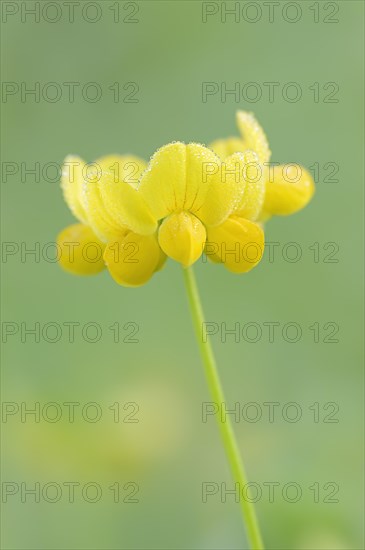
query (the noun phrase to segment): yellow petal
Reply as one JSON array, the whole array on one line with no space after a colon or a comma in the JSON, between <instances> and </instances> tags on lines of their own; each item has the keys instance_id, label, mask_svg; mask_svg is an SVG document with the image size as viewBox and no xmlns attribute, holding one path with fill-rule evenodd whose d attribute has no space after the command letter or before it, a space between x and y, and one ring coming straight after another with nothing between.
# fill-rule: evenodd
<instances>
[{"instance_id":1,"label":"yellow petal","mask_svg":"<svg viewBox=\"0 0 365 550\"><path fill-rule=\"evenodd\" d=\"M193 212L208 226L220 225L234 210L240 206L244 195L250 196L253 204L255 200L260 201L260 192L250 193L247 187L249 183L256 190L259 185L248 182L248 176L251 176L251 164L257 165L257 156L251 150L244 153L236 153L217 165L216 169L217 173L213 175L206 198L201 208ZM261 209L262 201L257 207L258 211Z\"/></svg>"},{"instance_id":2,"label":"yellow petal","mask_svg":"<svg viewBox=\"0 0 365 550\"><path fill-rule=\"evenodd\" d=\"M77 219L87 224L87 215L83 203L82 187L83 185L83 170L85 166L85 162L79 156L69 155L65 159L62 169L61 180L61 186L64 198L71 211Z\"/></svg>"},{"instance_id":3,"label":"yellow petal","mask_svg":"<svg viewBox=\"0 0 365 550\"><path fill-rule=\"evenodd\" d=\"M163 221L159 229L158 237L159 243L163 251L170 257L179 262L184 266L188 266L194 263L201 255L203 251L206 238L206 231L200 220L193 215L187 212L182 212L177 214L172 214Z\"/></svg>"},{"instance_id":4,"label":"yellow petal","mask_svg":"<svg viewBox=\"0 0 365 550\"><path fill-rule=\"evenodd\" d=\"M238 111L236 115L237 123L240 133L246 144L248 149L255 151L261 164L268 163L270 159L271 153L265 133L252 113L250 113L243 111Z\"/></svg>"},{"instance_id":5,"label":"yellow petal","mask_svg":"<svg viewBox=\"0 0 365 550\"><path fill-rule=\"evenodd\" d=\"M128 228L120 224L116 224L114 220L108 212L105 207L101 197L98 179L101 177L100 174L93 176L90 173L84 182L84 186L83 190L84 194L89 223L93 230L103 242L107 242L118 238L127 233Z\"/></svg>"},{"instance_id":6,"label":"yellow petal","mask_svg":"<svg viewBox=\"0 0 365 550\"><path fill-rule=\"evenodd\" d=\"M238 216L253 221L257 219L262 209L265 193L265 184L267 169L260 164L259 164L257 155L251 151L247 151L245 154L245 162L244 179L245 181L244 190L239 201L234 208L233 213Z\"/></svg>"},{"instance_id":7,"label":"yellow petal","mask_svg":"<svg viewBox=\"0 0 365 550\"><path fill-rule=\"evenodd\" d=\"M75 224L65 228L57 237L57 243L59 247L59 263L65 270L77 275L92 275L100 272L106 267L103 258L103 254L105 246L93 232L89 226L82 224Z\"/></svg>"},{"instance_id":8,"label":"yellow petal","mask_svg":"<svg viewBox=\"0 0 365 550\"><path fill-rule=\"evenodd\" d=\"M107 155L96 160L95 163L102 170L108 171L114 175L116 180L128 183L133 187L137 188L142 172L146 169L146 165L145 161L138 157L130 155Z\"/></svg>"},{"instance_id":9,"label":"yellow petal","mask_svg":"<svg viewBox=\"0 0 365 550\"><path fill-rule=\"evenodd\" d=\"M220 164L219 158L209 149L199 144L191 143L187 145L180 142L175 142L167 145L158 150L151 159L147 169L142 176L140 181L139 190L143 195L148 203L153 214L157 219L161 219L172 213L184 210L194 212L200 208L203 204L212 180L217 177L215 167ZM211 175L206 173L212 167L215 174Z\"/></svg>"},{"instance_id":10,"label":"yellow petal","mask_svg":"<svg viewBox=\"0 0 365 550\"><path fill-rule=\"evenodd\" d=\"M264 234L261 228L258 224L237 216L230 216L224 223L219 226L208 229L208 236L205 251L207 257L224 264L227 269L234 273L244 273L250 270L258 264L262 257L264 248Z\"/></svg>"},{"instance_id":11,"label":"yellow petal","mask_svg":"<svg viewBox=\"0 0 365 550\"><path fill-rule=\"evenodd\" d=\"M129 184L123 181L117 180L113 174L104 171L98 182L101 199L109 216L113 219L115 225L122 226L126 226L133 231L140 234L151 234L155 232L157 227L157 221L152 214L150 209L142 194L136 189Z\"/></svg>"},{"instance_id":12,"label":"yellow petal","mask_svg":"<svg viewBox=\"0 0 365 550\"><path fill-rule=\"evenodd\" d=\"M218 157L223 160L237 152L245 152L248 148L246 142L240 138L232 137L225 139L217 140L211 143L209 146Z\"/></svg>"},{"instance_id":13,"label":"yellow petal","mask_svg":"<svg viewBox=\"0 0 365 550\"><path fill-rule=\"evenodd\" d=\"M151 234L156 230L157 224L141 194L129 184L117 179L114 174L103 169L95 169L84 183L85 204L87 209L89 223L102 240L107 241L117 239L125 234L129 229L142 234Z\"/></svg>"},{"instance_id":14,"label":"yellow petal","mask_svg":"<svg viewBox=\"0 0 365 550\"><path fill-rule=\"evenodd\" d=\"M161 268L163 261L163 255L157 241L154 235L143 236L130 232L124 238L109 242L105 250L104 259L111 275L116 282L124 286L135 287L145 284L152 276L155 271Z\"/></svg>"},{"instance_id":15,"label":"yellow petal","mask_svg":"<svg viewBox=\"0 0 365 550\"><path fill-rule=\"evenodd\" d=\"M298 165L278 165L280 166L271 167L268 175L268 179L266 183L266 192L262 212L260 216L262 219L266 219L273 215L287 215L295 213L305 207L309 202L314 194L315 188L314 182L310 173L302 167Z\"/></svg>"}]
</instances>

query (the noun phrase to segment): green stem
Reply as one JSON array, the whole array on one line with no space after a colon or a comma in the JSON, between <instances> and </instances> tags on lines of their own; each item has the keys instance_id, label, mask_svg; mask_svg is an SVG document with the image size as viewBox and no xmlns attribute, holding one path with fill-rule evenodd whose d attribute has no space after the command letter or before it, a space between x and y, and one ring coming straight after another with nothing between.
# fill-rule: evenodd
<instances>
[{"instance_id":1,"label":"green stem","mask_svg":"<svg viewBox=\"0 0 365 550\"><path fill-rule=\"evenodd\" d=\"M189 301L196 336L202 357L209 389L213 400L218 406L225 402L225 398L220 381L211 345L208 336L203 340L202 337L202 329L204 321L204 316L193 270L190 267L183 269L184 279ZM247 484L247 478L231 422L228 416L223 422L220 414L217 419L224 446L231 469L234 481L239 484L240 490ZM263 543L253 503L244 498L240 498L240 503L244 525L246 525L247 535L251 550L263 550Z\"/></svg>"}]
</instances>

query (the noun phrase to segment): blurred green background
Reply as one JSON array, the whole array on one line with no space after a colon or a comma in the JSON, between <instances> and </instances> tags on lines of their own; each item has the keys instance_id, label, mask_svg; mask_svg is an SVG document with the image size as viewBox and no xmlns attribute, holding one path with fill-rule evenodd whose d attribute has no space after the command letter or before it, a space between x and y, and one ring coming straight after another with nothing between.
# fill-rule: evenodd
<instances>
[{"instance_id":1,"label":"blurred green background","mask_svg":"<svg viewBox=\"0 0 365 550\"><path fill-rule=\"evenodd\" d=\"M294 217L273 219L266 227L266 240L278 243L272 263L268 256L247 276L235 276L219 267L199 261L196 270L208 321L219 324L213 341L229 409L237 404L243 412L235 427L250 478L262 492L256 507L268 549L362 549L362 474L363 424L361 356L363 332L362 314L363 84L363 2L280 2L271 21L266 3L226 2L227 10L238 4L240 13L223 18L224 3L191 1L79 2L71 24L66 3L42 2L39 22L20 6L34 9L35 2L2 2L2 78L6 85L2 100L2 234L14 254L3 257L2 319L3 323L3 404L8 415L3 416L3 549L235 549L247 547L238 505L230 494L222 503L221 483L233 488L214 417L202 423L202 402L210 401L191 325L180 268L172 261L142 289L127 289L117 286L107 273L88 278L72 277L46 258L48 244L73 218L63 201L54 169L42 174L47 163L60 163L69 152L79 154L90 161L105 153L133 153L147 159L157 147L174 140L203 142L236 134L235 109L253 110L268 134L274 160L319 167L317 192L310 206ZM222 341L221 323L246 331L248 322L263 332L254 344L254 331ZM298 342L290 343L281 335L284 324L297 323L303 332ZM103 92L98 102L87 101L81 93L86 83L96 82ZM287 82L295 82L303 94L297 102L284 101L283 96ZM286 243L297 242L303 256L296 262L284 261ZM219 91L202 102L202 82L215 82ZM202 503L202 483L215 482L218 492ZM22 86L33 87L39 81L40 97L21 96ZM222 86L234 88L236 81L244 94L220 96ZM55 88L46 87L52 81L63 90L59 101L51 102ZM267 323L279 322L273 343L269 341ZM24 330L40 323L39 343ZM66 403L75 401L75 421L70 423ZM67 83L76 82L74 103L69 101ZM67 323L76 322L74 343L69 341ZM24 408L40 407L40 418L24 414ZM25 491L39 483L39 502ZM277 484L273 503L268 497L268 481ZM273 102L268 96L268 82L277 82ZM39 163L40 177L23 172ZM277 403L272 423L268 414L268 402ZM69 483L76 482L74 502L69 502ZM337 342L325 341L338 324ZM93 325L97 324L101 338L93 344ZM39 247L39 255L25 255L23 250ZM61 327L60 340L51 344L56 328ZM137 327L134 342L122 341ZM119 82L120 100L116 102L113 90ZM126 101L136 87L135 103ZM119 342L114 341L115 328L119 322ZM263 97L250 102L259 88ZM97 413L102 415L98 422L89 421ZM121 489L114 503L116 482ZM121 418L114 418L117 402ZM211 12L203 23L203 10ZM289 422L299 411L302 418Z\"/></svg>"}]
</instances>

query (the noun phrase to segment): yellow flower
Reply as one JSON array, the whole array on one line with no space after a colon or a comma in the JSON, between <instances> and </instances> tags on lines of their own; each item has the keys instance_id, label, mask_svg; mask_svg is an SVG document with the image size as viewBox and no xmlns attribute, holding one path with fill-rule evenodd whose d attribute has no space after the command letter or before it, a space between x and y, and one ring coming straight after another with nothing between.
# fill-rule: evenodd
<instances>
[{"instance_id":1,"label":"yellow flower","mask_svg":"<svg viewBox=\"0 0 365 550\"><path fill-rule=\"evenodd\" d=\"M81 158L73 156L66 157L63 168L61 183L65 200L73 214L81 223L67 227L59 235L57 241L61 251L60 263L63 268L75 274L85 275L98 273L107 266L112 276L118 283L128 286L138 286L148 281L155 271L161 268L164 262L164 255L158 245L155 233L157 225L141 194L136 189L139 177L145 166L145 162L136 157L111 155L100 159L88 165Z\"/></svg>"},{"instance_id":2,"label":"yellow flower","mask_svg":"<svg viewBox=\"0 0 365 550\"><path fill-rule=\"evenodd\" d=\"M233 273L244 273L256 266L262 258L264 246L264 235L261 223L274 215L286 215L298 211L308 203L314 191L313 179L307 171L297 165L269 166L271 153L265 133L252 114L239 111L236 118L242 137L215 141L210 149L200 144L174 142L160 148L152 157L147 167L143 161L136 157L110 155L88 165L78 157L68 157L65 162L61 181L65 199L74 215L81 223L70 226L60 233L58 240L62 253L60 263L65 269L78 274L94 274L107 267L113 278L120 284L127 286L139 286L148 281L163 265L167 256L187 267L199 259L203 252L214 262L222 263Z\"/></svg>"},{"instance_id":3,"label":"yellow flower","mask_svg":"<svg viewBox=\"0 0 365 550\"><path fill-rule=\"evenodd\" d=\"M253 151L237 152L222 161L214 152L200 144L175 142L167 145L158 150L152 158L146 170L141 177L138 190L144 198L159 225L158 234L158 241L165 254L187 267L195 262L207 248L207 243L214 246L214 259L224 263L231 270L237 272L249 271L261 259L264 240L262 229L253 221L260 211L264 195L264 181L260 174L256 179L251 177L252 169L257 171L258 157ZM248 259L244 249L253 241L261 253L253 259ZM226 222L232 212L235 212L235 223ZM232 242L235 250L228 250Z\"/></svg>"},{"instance_id":4,"label":"yellow flower","mask_svg":"<svg viewBox=\"0 0 365 550\"><path fill-rule=\"evenodd\" d=\"M232 155L237 150L244 154L249 151L252 156L255 151L256 159L247 164L245 190L241 198L235 204L228 217L222 225L210 229L206 246L206 256L216 262L223 263L233 273L243 273L249 271L261 260L264 248L264 234L260 225L254 222L260 219L265 197L265 190L268 168L268 163L271 153L265 134L252 114L239 112L238 121L241 132L245 136L245 140L236 138L230 138L226 140L219 140L211 144L211 149L224 158L228 155Z\"/></svg>"},{"instance_id":5,"label":"yellow flower","mask_svg":"<svg viewBox=\"0 0 365 550\"><path fill-rule=\"evenodd\" d=\"M287 215L295 213L305 207L311 199L315 190L313 179L309 172L299 165L280 165L270 166L269 163L271 154L266 137L261 127L252 114L242 111L238 111L236 116L241 138L231 138L214 141L210 146L215 152L223 158L238 151L244 152L247 148L256 152L260 161L264 166L265 192L264 201L258 219L264 222L273 215Z\"/></svg>"}]
</instances>

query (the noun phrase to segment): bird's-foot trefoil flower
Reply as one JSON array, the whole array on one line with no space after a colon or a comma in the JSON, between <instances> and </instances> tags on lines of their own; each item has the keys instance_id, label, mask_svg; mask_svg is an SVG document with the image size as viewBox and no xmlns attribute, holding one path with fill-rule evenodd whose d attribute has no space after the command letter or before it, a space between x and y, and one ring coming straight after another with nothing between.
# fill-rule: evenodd
<instances>
[{"instance_id":1,"label":"bird's-foot trefoil flower","mask_svg":"<svg viewBox=\"0 0 365 550\"><path fill-rule=\"evenodd\" d=\"M236 115L237 124L241 137L216 140L209 145L222 159L239 151L244 151L249 148L256 152L264 168L265 190L264 200L258 217L259 221L266 221L274 215L289 215L297 212L306 206L313 196L315 189L313 178L308 171L299 164L291 163L286 165L270 164L271 153L265 133L255 118L253 114L242 111L238 111Z\"/></svg>"},{"instance_id":2,"label":"bird's-foot trefoil flower","mask_svg":"<svg viewBox=\"0 0 365 550\"><path fill-rule=\"evenodd\" d=\"M75 274L86 275L98 273L106 267L117 282L126 286L139 286L147 282L156 270L162 267L165 257L157 243L156 232L157 225L143 198L135 188L146 163L137 157L111 155L99 159L93 163L87 164L79 157L71 156L67 157L63 167L61 183L65 200L73 214L81 223L67 227L58 235L58 244L60 248L60 264L67 270Z\"/></svg>"},{"instance_id":3,"label":"bird's-foot trefoil flower","mask_svg":"<svg viewBox=\"0 0 365 550\"><path fill-rule=\"evenodd\" d=\"M224 264L233 273L244 273L256 266L262 258L264 246L264 235L262 223L274 215L287 215L302 209L310 200L314 192L314 182L309 172L297 164L281 165L270 164L271 151L265 133L253 114L238 110L237 123L242 137L214 141L209 148L197 143L174 142L160 148L152 157L147 166L141 159L131 156L109 155L87 165L80 157L67 156L62 175L62 187L65 199L74 215L81 223L70 226L60 233L58 240L61 251L60 264L71 272L84 275L97 273L106 267L118 283L127 286L138 286L145 283L163 266L167 256L187 267L199 259L203 252L213 262Z\"/></svg>"},{"instance_id":4,"label":"bird's-foot trefoil flower","mask_svg":"<svg viewBox=\"0 0 365 550\"><path fill-rule=\"evenodd\" d=\"M179 262L185 267L192 265L202 254L204 250L218 261L222 261L231 270L240 273L251 270L261 258L264 244L264 236L261 227L254 222L261 208L264 196L264 181L262 177L254 178L250 176L253 166L257 170L258 158L255 152L248 150L244 153L238 152L222 160L209 149L200 144L194 143L187 144L176 142L165 146L158 150L152 158L146 170L141 177L138 189L145 199L159 225L158 240L162 250L171 258ZM256 251L254 259L248 258L244 248L253 243ZM230 247L233 241L240 249L233 259ZM234 218L229 218L234 211Z\"/></svg>"},{"instance_id":5,"label":"bird's-foot trefoil flower","mask_svg":"<svg viewBox=\"0 0 365 550\"><path fill-rule=\"evenodd\" d=\"M224 264L232 273L244 273L253 268L262 259L264 244L264 234L261 225L257 223L264 204L267 173L267 164L271 154L265 134L253 116L242 112L240 119L241 132L245 134L245 141L235 138L213 142L210 146L215 153L224 159L231 157L239 152L245 156L251 155L245 170L246 177L240 184L242 193L236 201L227 218L219 225L210 228L205 249L207 257L215 262Z\"/></svg>"}]
</instances>

